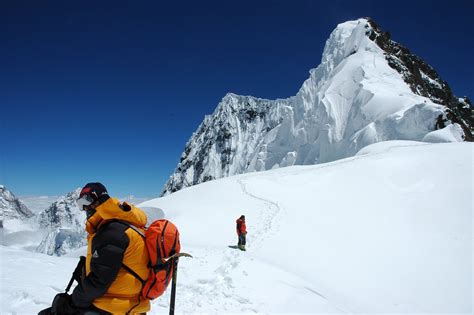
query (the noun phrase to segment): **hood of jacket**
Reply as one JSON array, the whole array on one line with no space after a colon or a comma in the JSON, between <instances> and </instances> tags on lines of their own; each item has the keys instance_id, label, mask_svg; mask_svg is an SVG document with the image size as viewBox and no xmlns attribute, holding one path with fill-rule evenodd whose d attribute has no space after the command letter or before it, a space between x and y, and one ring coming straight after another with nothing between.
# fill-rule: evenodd
<instances>
[{"instance_id":1,"label":"hood of jacket","mask_svg":"<svg viewBox=\"0 0 474 315\"><path fill-rule=\"evenodd\" d=\"M145 213L140 209L132 205L125 202L121 202L115 198L110 198L96 208L96 212L87 220L86 225L86 229L89 234L93 234L101 224L111 220L118 220L125 221L139 228L144 228L147 222L147 217Z\"/></svg>"}]
</instances>

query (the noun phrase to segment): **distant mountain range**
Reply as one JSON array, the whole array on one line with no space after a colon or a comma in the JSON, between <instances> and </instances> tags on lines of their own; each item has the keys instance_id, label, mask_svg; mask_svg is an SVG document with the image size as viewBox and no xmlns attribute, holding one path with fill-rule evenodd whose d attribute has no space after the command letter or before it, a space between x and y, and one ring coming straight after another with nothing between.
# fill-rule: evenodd
<instances>
[{"instance_id":1,"label":"distant mountain range","mask_svg":"<svg viewBox=\"0 0 474 315\"><path fill-rule=\"evenodd\" d=\"M19 220L28 226L29 234L33 230L39 228L38 239L39 244L36 251L50 255L62 255L74 249L87 245L86 237L86 233L84 229L84 223L86 218L84 213L78 209L75 201L79 194L80 188L59 198L46 209L36 214L36 215L26 206L10 191L4 186L0 184L0 206L1 214L0 227L3 229L5 225L9 224L9 220Z\"/></svg>"},{"instance_id":2,"label":"distant mountain range","mask_svg":"<svg viewBox=\"0 0 474 315\"><path fill-rule=\"evenodd\" d=\"M250 96L243 96L230 93L223 98L212 115L207 116L186 144L179 163L162 190L162 196L184 188L221 177L294 165L302 165L322 163L354 155L362 148L370 144L387 140L411 140L433 142L473 141L473 106L467 97L459 98L454 96L448 85L431 66L400 44L390 39L390 34L384 31L371 19L364 18L339 24L327 40L320 65L310 71L310 75L296 95L286 99L268 100Z\"/></svg>"},{"instance_id":3,"label":"distant mountain range","mask_svg":"<svg viewBox=\"0 0 474 315\"><path fill-rule=\"evenodd\" d=\"M28 243L21 248L36 249L37 252L59 256L63 255L71 251L87 245L87 237L85 229L85 225L86 217L84 212L79 210L76 204L81 188L78 188L71 192L63 196L57 198L52 202L43 210L39 211L35 214L31 211L10 191L5 188L5 186L0 186L0 208L2 216L1 224L3 234L3 223L9 229L8 233L15 233L8 236L8 241L4 242L8 246L17 243L25 243L26 234L30 235L34 233L34 241ZM134 203L146 200L147 199L128 196L121 199ZM51 200L51 197L36 197L41 200L40 204L44 204L44 200ZM35 202L33 197L29 196L28 199L31 204L37 206L37 201ZM19 234L18 233L25 236L22 240L15 241ZM22 224L10 222L8 220L19 220ZM154 209L149 214L156 214L158 209ZM22 232L22 228L26 229L28 233ZM149 215L150 219L155 217Z\"/></svg>"}]
</instances>

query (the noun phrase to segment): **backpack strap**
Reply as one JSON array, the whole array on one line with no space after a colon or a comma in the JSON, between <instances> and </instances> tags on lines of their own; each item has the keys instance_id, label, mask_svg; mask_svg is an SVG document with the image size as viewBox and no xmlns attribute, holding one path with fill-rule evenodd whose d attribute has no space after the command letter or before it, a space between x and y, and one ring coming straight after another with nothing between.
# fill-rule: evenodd
<instances>
[{"instance_id":1,"label":"backpack strap","mask_svg":"<svg viewBox=\"0 0 474 315\"><path fill-rule=\"evenodd\" d=\"M120 220L112 220L110 221L121 223L128 226L139 234L144 238L145 238L145 234L140 229L134 225L128 222Z\"/></svg>"},{"instance_id":2,"label":"backpack strap","mask_svg":"<svg viewBox=\"0 0 474 315\"><path fill-rule=\"evenodd\" d=\"M144 284L145 286L146 280L142 279L138 274L129 267L123 263L122 262L122 267L133 276L141 282L143 288Z\"/></svg>"},{"instance_id":3,"label":"backpack strap","mask_svg":"<svg viewBox=\"0 0 474 315\"><path fill-rule=\"evenodd\" d=\"M138 274L125 264L122 261L122 268L123 268L141 282L143 288L144 284L145 286L146 280L142 279ZM145 239L145 235L139 228L132 224L128 222L120 220L112 220L110 221L121 223L128 226L129 227L135 231Z\"/></svg>"}]
</instances>

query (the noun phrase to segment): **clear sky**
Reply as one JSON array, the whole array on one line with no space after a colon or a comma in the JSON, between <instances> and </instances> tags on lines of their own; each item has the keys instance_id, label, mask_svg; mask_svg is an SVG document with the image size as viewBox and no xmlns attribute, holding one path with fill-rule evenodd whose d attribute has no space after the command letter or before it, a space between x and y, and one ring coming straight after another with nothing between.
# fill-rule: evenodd
<instances>
[{"instance_id":1,"label":"clear sky","mask_svg":"<svg viewBox=\"0 0 474 315\"><path fill-rule=\"evenodd\" d=\"M0 133L0 182L18 195L58 195L66 193L90 181L102 181L113 195L157 196L178 162L186 142L207 114L211 114L222 97L228 92L272 99L295 95L311 69L319 65L325 41L338 23L369 15L396 40L430 63L458 96L474 97L473 36L474 1L305 1L301 0L269 1L35 1L2 1L0 5Z\"/></svg>"}]
</instances>

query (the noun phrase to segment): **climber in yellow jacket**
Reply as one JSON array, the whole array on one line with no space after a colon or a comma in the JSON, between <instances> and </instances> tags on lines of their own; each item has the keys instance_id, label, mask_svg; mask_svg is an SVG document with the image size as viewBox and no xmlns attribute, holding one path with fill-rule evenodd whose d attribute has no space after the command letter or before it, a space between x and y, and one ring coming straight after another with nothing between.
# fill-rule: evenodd
<instances>
[{"instance_id":1,"label":"climber in yellow jacket","mask_svg":"<svg viewBox=\"0 0 474 315\"><path fill-rule=\"evenodd\" d=\"M141 314L150 310L150 304L148 300L143 300L140 296L142 284L137 278L127 270L133 270L141 279L146 279L149 271L147 266L149 259L144 240L128 223L143 230L147 220L146 214L141 210L133 206L110 197L104 185L97 183L89 183L81 190L77 203L80 209L86 211L87 217L86 225L88 245L84 274L79 284L70 296L64 293L58 294L53 302L52 314Z\"/></svg>"}]
</instances>

